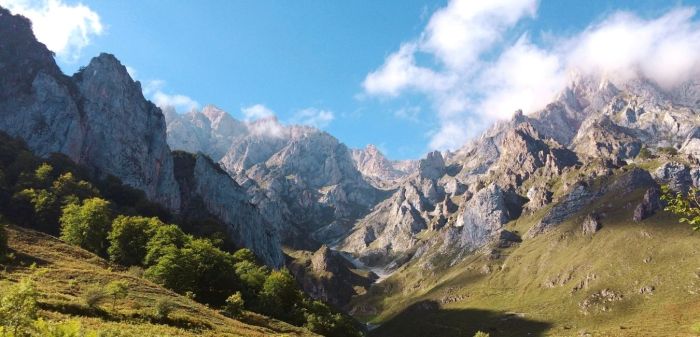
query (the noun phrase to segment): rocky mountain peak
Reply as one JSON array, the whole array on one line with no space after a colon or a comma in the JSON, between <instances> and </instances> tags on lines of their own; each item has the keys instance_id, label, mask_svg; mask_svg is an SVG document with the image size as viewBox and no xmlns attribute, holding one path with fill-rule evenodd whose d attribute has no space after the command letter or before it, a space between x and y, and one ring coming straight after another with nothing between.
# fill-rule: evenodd
<instances>
[{"instance_id":1,"label":"rocky mountain peak","mask_svg":"<svg viewBox=\"0 0 700 337\"><path fill-rule=\"evenodd\" d=\"M440 151L433 151L427 154L426 158L419 161L418 168L418 172L420 176L429 179L437 179L441 177L444 173L445 169L445 162L442 155Z\"/></svg>"}]
</instances>

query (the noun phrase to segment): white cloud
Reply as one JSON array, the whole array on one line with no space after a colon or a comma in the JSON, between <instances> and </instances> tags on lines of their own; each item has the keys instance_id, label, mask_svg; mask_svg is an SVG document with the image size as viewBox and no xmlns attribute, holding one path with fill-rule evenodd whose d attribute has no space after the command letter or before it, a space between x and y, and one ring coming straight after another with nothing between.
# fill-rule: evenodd
<instances>
[{"instance_id":1,"label":"white cloud","mask_svg":"<svg viewBox=\"0 0 700 337\"><path fill-rule=\"evenodd\" d=\"M164 80L152 80L147 82L143 89L144 95L154 102L158 106L162 108L171 107L179 112L192 111L190 110L198 109L200 105L197 101L187 96L179 94L168 94L163 91L165 84Z\"/></svg>"},{"instance_id":2,"label":"white cloud","mask_svg":"<svg viewBox=\"0 0 700 337\"><path fill-rule=\"evenodd\" d=\"M98 14L88 7L82 4L69 5L60 0L0 0L0 5L8 9L15 14L20 14L31 19L34 33L38 40L42 42L59 57L66 62L76 62L80 54L81 50L89 44L92 37L103 33L104 29Z\"/></svg>"},{"instance_id":3,"label":"white cloud","mask_svg":"<svg viewBox=\"0 0 700 337\"><path fill-rule=\"evenodd\" d=\"M315 108L308 108L297 111L290 120L291 124L298 124L309 125L318 128L323 128L329 125L334 119L334 114L332 111L319 109Z\"/></svg>"},{"instance_id":4,"label":"white cloud","mask_svg":"<svg viewBox=\"0 0 700 337\"><path fill-rule=\"evenodd\" d=\"M667 88L700 75L700 26L693 18L696 12L694 8L679 7L655 19L642 19L630 12L618 12L576 34L569 36L558 36L548 33L546 46L536 45L529 37L530 33L519 24L525 19L536 17L537 0L488 1L450 0L447 6L434 12L423 32L413 40L404 42L397 51L389 55L378 69L369 73L363 83L364 92L369 95L395 97L405 93L419 93L429 98L435 111L439 127L431 132L431 147L435 149L453 149L460 146L469 138L474 136L494 120L510 117L517 108L529 113L542 108L569 83L571 72L620 80L642 75Z\"/></svg>"},{"instance_id":5,"label":"white cloud","mask_svg":"<svg viewBox=\"0 0 700 337\"><path fill-rule=\"evenodd\" d=\"M394 111L394 115L395 117L417 123L420 121L419 116L421 112L421 108L418 106L405 106Z\"/></svg>"},{"instance_id":6,"label":"white cloud","mask_svg":"<svg viewBox=\"0 0 700 337\"><path fill-rule=\"evenodd\" d=\"M242 108L241 111L243 113L245 121L249 121L256 120L271 117L276 115L273 111L264 105L260 104L256 104L254 105Z\"/></svg>"}]
</instances>

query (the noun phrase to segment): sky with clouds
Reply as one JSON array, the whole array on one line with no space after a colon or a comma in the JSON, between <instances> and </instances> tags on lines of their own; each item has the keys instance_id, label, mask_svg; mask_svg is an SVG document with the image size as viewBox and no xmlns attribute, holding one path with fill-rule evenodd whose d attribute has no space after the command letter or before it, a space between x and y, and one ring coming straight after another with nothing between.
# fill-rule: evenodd
<instances>
[{"instance_id":1,"label":"sky with clouds","mask_svg":"<svg viewBox=\"0 0 700 337\"><path fill-rule=\"evenodd\" d=\"M498 119L509 118L517 108L529 113L545 106L570 80L572 75L604 75L618 80L642 75L667 88L700 75L700 1L509 0L466 0L326 1L322 0L278 1L142 1L0 0L0 5L31 18L36 37L56 53L58 63L65 72L72 73L102 51L113 53L125 64L132 77L142 82L144 94L158 105L173 105L181 113L212 103L245 121L274 116L286 123L311 125L328 131L353 148L373 143L379 146L391 159L418 158L433 149L455 149Z\"/></svg>"}]
</instances>

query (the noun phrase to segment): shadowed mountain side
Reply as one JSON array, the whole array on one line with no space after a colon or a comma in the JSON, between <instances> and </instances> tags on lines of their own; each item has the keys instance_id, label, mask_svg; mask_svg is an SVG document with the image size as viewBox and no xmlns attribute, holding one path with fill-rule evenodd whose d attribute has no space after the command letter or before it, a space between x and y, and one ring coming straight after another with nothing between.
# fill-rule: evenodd
<instances>
[{"instance_id":1,"label":"shadowed mountain side","mask_svg":"<svg viewBox=\"0 0 700 337\"><path fill-rule=\"evenodd\" d=\"M442 309L438 302L426 300L415 303L370 333L371 337L426 337L437 336L472 337L478 331L488 332L491 337L503 337L544 336L544 332L551 327L551 323L530 320L517 313L511 313L474 309Z\"/></svg>"}]
</instances>

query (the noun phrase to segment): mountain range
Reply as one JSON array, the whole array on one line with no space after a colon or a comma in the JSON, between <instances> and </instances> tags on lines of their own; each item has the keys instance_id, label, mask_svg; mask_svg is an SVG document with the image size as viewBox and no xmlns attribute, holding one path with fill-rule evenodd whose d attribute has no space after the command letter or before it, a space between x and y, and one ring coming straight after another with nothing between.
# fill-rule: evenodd
<instances>
[{"instance_id":1,"label":"mountain range","mask_svg":"<svg viewBox=\"0 0 700 337\"><path fill-rule=\"evenodd\" d=\"M180 114L171 107L157 107L145 98L140 82L134 81L115 55L101 54L72 76L63 75L46 46L37 41L26 21L0 10L0 130L23 139L39 157L61 152L99 177L114 176L176 214L201 207L227 225L227 233L237 246L250 248L261 261L274 268L288 266L308 293L373 324L372 335L422 335L445 319L441 332L468 331L457 322L461 316L490 328L496 337L534 333L602 328L603 335L638 335L650 328L642 322L646 298L652 296L658 309L683 305L700 310L696 279L700 261L696 249L685 241L667 243L664 237L691 235L669 224L675 222L659 209L659 184L668 184L679 192L700 184L700 78L668 89L640 76L622 81L612 76L571 74L569 84L544 109L526 115L516 110L510 120L496 121L490 128L455 151L435 151L416 161L390 161L374 146L352 150L330 134L314 127L284 124L272 117L242 122L214 105ZM622 268L623 263L605 254L628 254L619 246L603 245L626 237L647 242L639 245L678 258L678 266L667 265L644 272L614 273L605 268ZM572 293L563 296L576 305L574 319L545 309L559 299L543 292L562 287ZM668 336L681 336L695 318L680 315ZM458 310L482 306L497 313L458 316ZM509 286L508 295L492 295L494 303L486 304L488 292ZM643 267L652 264L644 257L628 264ZM674 288L671 273L686 273ZM624 326L632 326L630 334L620 334ZM626 279L626 275L645 277L639 280ZM557 253L569 260L558 262ZM666 222L671 229L656 228Z\"/></svg>"}]
</instances>

